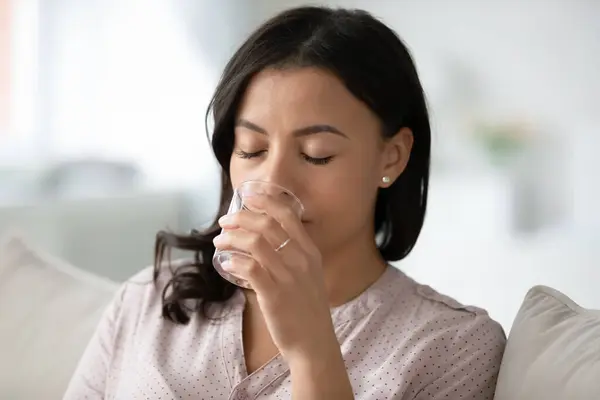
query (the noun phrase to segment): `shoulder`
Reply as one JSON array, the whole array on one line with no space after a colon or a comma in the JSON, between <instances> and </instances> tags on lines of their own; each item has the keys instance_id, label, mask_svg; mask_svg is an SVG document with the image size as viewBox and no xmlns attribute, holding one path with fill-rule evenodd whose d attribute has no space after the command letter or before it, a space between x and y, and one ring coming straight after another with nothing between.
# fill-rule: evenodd
<instances>
[{"instance_id":1,"label":"shoulder","mask_svg":"<svg viewBox=\"0 0 600 400\"><path fill-rule=\"evenodd\" d=\"M486 310L475 306L464 305L451 297L440 293L427 286L418 285L416 289L416 296L421 299L423 306L423 320L428 331L429 340L444 343L445 358L450 364L452 360L457 361L457 354L478 354L489 356L491 361L497 360L498 364L503 353L506 341L506 335L501 325L489 316Z\"/></svg>"},{"instance_id":2,"label":"shoulder","mask_svg":"<svg viewBox=\"0 0 600 400\"><path fill-rule=\"evenodd\" d=\"M503 338L504 332L500 324L491 318L485 309L472 305L465 305L450 296L441 293L429 286L417 282L396 268L394 272L396 282L402 282L394 286L399 289L394 293L389 294L390 303L388 308L391 318L404 318L409 315L411 321L418 325L426 325L432 328L447 331L452 328L456 331L468 330L475 326L486 327Z\"/></svg>"},{"instance_id":3,"label":"shoulder","mask_svg":"<svg viewBox=\"0 0 600 400\"><path fill-rule=\"evenodd\" d=\"M484 309L478 307L465 305L446 295L440 293L428 286L414 283L413 301L420 306L414 315L420 322L416 339L420 350L419 358L426 361L421 364L428 378L421 381L419 386L421 391L417 399L438 399L459 396L466 399L485 398L492 398L506 343L506 335L501 325L490 317Z\"/></svg>"},{"instance_id":4,"label":"shoulder","mask_svg":"<svg viewBox=\"0 0 600 400\"><path fill-rule=\"evenodd\" d=\"M430 368L434 365L429 365L432 376L438 376L450 373L458 375L457 370L466 377L468 369L479 374L484 370L493 378L499 369L506 342L506 335L501 325L489 316L486 310L476 306L464 305L453 298L439 292L428 286L416 282L409 278L410 284L410 290L396 298L396 302L405 302L410 305L407 309L409 317L409 326L412 321L413 331L412 337L420 350L420 359L436 360L435 371ZM396 318L400 317L399 313Z\"/></svg>"},{"instance_id":5,"label":"shoulder","mask_svg":"<svg viewBox=\"0 0 600 400\"><path fill-rule=\"evenodd\" d=\"M158 271L156 271L157 275L155 280L155 270L153 266L147 266L126 280L122 285L122 304L130 306L144 304L149 307L162 297L162 293L168 285L174 274L170 267L164 266Z\"/></svg>"},{"instance_id":6,"label":"shoulder","mask_svg":"<svg viewBox=\"0 0 600 400\"><path fill-rule=\"evenodd\" d=\"M177 268L185 264L186 260L175 260L170 264L165 263L156 271L153 265L145 267L122 283L113 301L112 307L114 308L116 313L115 317L123 327L127 326L131 328L147 318L155 319L160 317L162 312L162 305L163 293L167 290Z\"/></svg>"},{"instance_id":7,"label":"shoulder","mask_svg":"<svg viewBox=\"0 0 600 400\"><path fill-rule=\"evenodd\" d=\"M197 272L190 259L179 259L169 262L165 262L157 269L152 266L144 268L123 283L114 302L116 308L118 305L121 320L128 325L139 325L144 322L155 322L158 317L166 324L174 324L168 320L162 317L163 299L171 293L174 287L183 285L181 277ZM234 296L224 302L208 304L204 310L209 317L221 317L232 307L236 306L239 301L238 297ZM199 304L197 299L188 298L183 306L189 310L197 310ZM192 312L192 319L197 317L201 314Z\"/></svg>"},{"instance_id":8,"label":"shoulder","mask_svg":"<svg viewBox=\"0 0 600 400\"><path fill-rule=\"evenodd\" d=\"M420 284L396 269L393 279L396 283L390 287L390 291L387 302L380 317L381 328L389 330L402 330L402 337L409 338L410 342L418 344L418 348L439 360L450 360L452 351L457 350L492 354L496 357L503 352L506 340L506 335L501 325L490 317L484 309L475 306L465 305L451 297L443 294L426 285ZM406 343L396 341L396 346L403 347Z\"/></svg>"},{"instance_id":9,"label":"shoulder","mask_svg":"<svg viewBox=\"0 0 600 400\"><path fill-rule=\"evenodd\" d=\"M503 346L506 339L504 331L501 325L496 321L490 317L486 310L476 306L463 304L451 297L441 293L426 285L416 284L415 296L422 301L424 318L430 324L445 332L445 336L452 339L455 343L467 343L471 341L488 343L492 345L496 345Z\"/></svg>"},{"instance_id":10,"label":"shoulder","mask_svg":"<svg viewBox=\"0 0 600 400\"><path fill-rule=\"evenodd\" d=\"M362 341L376 341L377 354L386 355L380 360L387 375L402 376L401 381L421 396L417 399L459 398L452 396L459 394L465 399L482 398L472 396L476 387L485 388L486 393L492 392L505 348L506 336L500 324L491 318L485 310L479 307L464 305L453 298L415 281L397 269L390 275L384 299L376 311L368 316L370 337L361 337Z\"/></svg>"},{"instance_id":11,"label":"shoulder","mask_svg":"<svg viewBox=\"0 0 600 400\"><path fill-rule=\"evenodd\" d=\"M464 305L455 300L413 280L398 269L393 268L388 270L376 286L355 309L359 309L359 317L340 327L346 359L351 367L351 372L372 381L389 382L385 390L393 392L387 398L398 397L410 393L420 393L418 399L459 398L471 399L484 397L471 396L479 384L488 392L493 389L502 358L506 339L502 327L488 315L486 311L478 307Z\"/></svg>"}]
</instances>

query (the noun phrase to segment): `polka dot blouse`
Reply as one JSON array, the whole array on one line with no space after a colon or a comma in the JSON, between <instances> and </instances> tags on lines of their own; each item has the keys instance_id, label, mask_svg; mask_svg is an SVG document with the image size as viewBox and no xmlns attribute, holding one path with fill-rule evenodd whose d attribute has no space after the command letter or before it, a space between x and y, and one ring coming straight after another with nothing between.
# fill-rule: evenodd
<instances>
[{"instance_id":1,"label":"polka dot blouse","mask_svg":"<svg viewBox=\"0 0 600 400\"><path fill-rule=\"evenodd\" d=\"M188 325L177 325L160 318L162 287L146 283L151 280L151 270L145 270L124 284L106 311L73 376L64 398L68 400L103 399L135 400L140 399L213 399L217 400L276 399L291 399L291 377L284 358L277 356L250 375L246 371L242 342L242 314L245 302L244 294L239 290L226 304L210 307L208 312L219 314L221 320L213 321L194 316ZM332 317L356 400L410 399L415 400L458 399L492 399L505 342L503 329L481 309L464 306L426 286L420 285L391 265L374 284L357 298L332 310Z\"/></svg>"}]
</instances>

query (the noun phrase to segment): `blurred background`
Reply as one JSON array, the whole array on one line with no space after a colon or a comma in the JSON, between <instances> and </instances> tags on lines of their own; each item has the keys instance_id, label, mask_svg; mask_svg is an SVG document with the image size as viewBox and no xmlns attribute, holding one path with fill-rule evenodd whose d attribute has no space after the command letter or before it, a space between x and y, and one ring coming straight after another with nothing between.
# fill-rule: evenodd
<instances>
[{"instance_id":1,"label":"blurred background","mask_svg":"<svg viewBox=\"0 0 600 400\"><path fill-rule=\"evenodd\" d=\"M214 215L218 199L218 170L206 140L205 109L226 60L249 32L273 13L305 2L286 0L166 0L0 0L0 233L19 231L39 248L85 270L120 281L152 262L154 234L163 227L182 232L205 225ZM460 300L486 308L508 330L527 288L540 283L562 290L584 306L600 308L600 155L600 1L591 0L551 0L539 1L491 0L484 3L467 0L346 1L324 1L330 5L365 8L393 27L411 48L430 103L434 133L430 205L424 231L412 255L396 265L418 280Z\"/></svg>"}]
</instances>

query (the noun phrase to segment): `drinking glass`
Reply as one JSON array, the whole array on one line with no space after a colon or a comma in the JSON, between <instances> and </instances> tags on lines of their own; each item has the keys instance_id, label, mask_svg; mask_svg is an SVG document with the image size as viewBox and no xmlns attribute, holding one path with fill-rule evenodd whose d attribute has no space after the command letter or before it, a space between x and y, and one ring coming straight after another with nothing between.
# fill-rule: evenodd
<instances>
[{"instance_id":1,"label":"drinking glass","mask_svg":"<svg viewBox=\"0 0 600 400\"><path fill-rule=\"evenodd\" d=\"M263 195L272 197L287 205L301 218L304 208L299 199L289 190L276 184L270 182L257 180L250 180L242 183L235 189L232 198L227 214L233 214L242 210L246 210L259 213L265 213L261 210L253 209L245 203L245 198L251 196L258 196ZM222 277L235 285L245 288L251 289L250 284L245 280L235 276L229 273L222 268L223 263L229 261L233 256L244 257L250 257L250 255L240 250L217 250L214 255L213 260L213 266Z\"/></svg>"}]
</instances>

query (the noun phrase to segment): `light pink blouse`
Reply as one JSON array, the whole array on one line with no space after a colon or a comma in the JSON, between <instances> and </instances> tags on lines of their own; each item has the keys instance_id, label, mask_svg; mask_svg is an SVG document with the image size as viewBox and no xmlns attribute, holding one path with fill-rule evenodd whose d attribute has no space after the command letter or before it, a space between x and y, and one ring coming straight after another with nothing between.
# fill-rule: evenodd
<instances>
[{"instance_id":1,"label":"light pink blouse","mask_svg":"<svg viewBox=\"0 0 600 400\"><path fill-rule=\"evenodd\" d=\"M161 284L157 287L150 283L152 271L148 268L124 284L102 319L78 366L65 395L65 400L106 399L132 400L141 399L291 399L291 377L285 362L279 355L249 376L246 371L242 343L242 313L246 299L240 290L226 304L210 307L209 314L222 317L219 321L210 321L194 315L188 325L176 325L161 318ZM355 299L332 310L332 317L355 395L357 400L413 399L417 400L454 399L492 399L505 342L503 329L481 309L463 306L452 299L414 281L390 265L376 283Z\"/></svg>"}]
</instances>

